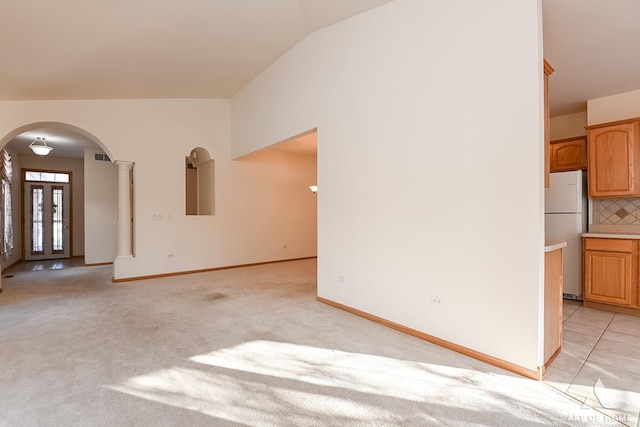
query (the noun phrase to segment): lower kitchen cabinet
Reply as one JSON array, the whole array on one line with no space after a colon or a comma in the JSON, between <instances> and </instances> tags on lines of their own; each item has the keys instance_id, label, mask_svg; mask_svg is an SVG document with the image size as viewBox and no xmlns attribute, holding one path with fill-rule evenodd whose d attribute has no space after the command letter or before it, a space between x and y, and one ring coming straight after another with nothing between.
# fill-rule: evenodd
<instances>
[{"instance_id":1,"label":"lower kitchen cabinet","mask_svg":"<svg viewBox=\"0 0 640 427\"><path fill-rule=\"evenodd\" d=\"M584 301L628 307L638 307L638 288L639 240L626 239L584 238Z\"/></svg>"}]
</instances>

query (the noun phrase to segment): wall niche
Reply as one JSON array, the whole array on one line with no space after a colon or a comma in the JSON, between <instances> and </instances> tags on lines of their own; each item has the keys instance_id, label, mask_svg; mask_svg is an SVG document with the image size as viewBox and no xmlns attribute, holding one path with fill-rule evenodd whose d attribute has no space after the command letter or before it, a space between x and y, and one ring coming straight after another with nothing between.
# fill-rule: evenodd
<instances>
[{"instance_id":1,"label":"wall niche","mask_svg":"<svg viewBox=\"0 0 640 427\"><path fill-rule=\"evenodd\" d=\"M191 150L190 155L185 157L185 209L186 215L215 215L215 163L206 149L201 147L197 147Z\"/></svg>"}]
</instances>

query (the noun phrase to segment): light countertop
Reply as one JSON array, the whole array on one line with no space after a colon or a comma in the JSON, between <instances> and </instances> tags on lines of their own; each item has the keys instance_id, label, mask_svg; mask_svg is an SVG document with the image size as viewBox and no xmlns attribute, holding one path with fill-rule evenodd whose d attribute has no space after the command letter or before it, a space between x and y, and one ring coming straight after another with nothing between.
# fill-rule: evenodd
<instances>
[{"instance_id":1,"label":"light countertop","mask_svg":"<svg viewBox=\"0 0 640 427\"><path fill-rule=\"evenodd\" d=\"M567 246L567 242L562 242L549 241L545 242L545 252L550 252L563 248Z\"/></svg>"},{"instance_id":2,"label":"light countertop","mask_svg":"<svg viewBox=\"0 0 640 427\"><path fill-rule=\"evenodd\" d=\"M623 239L636 239L640 240L640 234L622 233L615 233L593 232L586 232L581 234L582 237L599 238Z\"/></svg>"}]
</instances>

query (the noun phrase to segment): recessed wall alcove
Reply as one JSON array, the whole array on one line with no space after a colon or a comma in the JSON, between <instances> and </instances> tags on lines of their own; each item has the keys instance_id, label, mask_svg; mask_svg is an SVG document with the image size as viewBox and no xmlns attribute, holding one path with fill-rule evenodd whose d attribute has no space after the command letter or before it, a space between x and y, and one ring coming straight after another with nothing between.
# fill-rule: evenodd
<instances>
[{"instance_id":1,"label":"recessed wall alcove","mask_svg":"<svg viewBox=\"0 0 640 427\"><path fill-rule=\"evenodd\" d=\"M215 162L210 156L209 152L205 148L199 147L192 149L189 155L185 157L185 209L186 215L215 215Z\"/></svg>"}]
</instances>

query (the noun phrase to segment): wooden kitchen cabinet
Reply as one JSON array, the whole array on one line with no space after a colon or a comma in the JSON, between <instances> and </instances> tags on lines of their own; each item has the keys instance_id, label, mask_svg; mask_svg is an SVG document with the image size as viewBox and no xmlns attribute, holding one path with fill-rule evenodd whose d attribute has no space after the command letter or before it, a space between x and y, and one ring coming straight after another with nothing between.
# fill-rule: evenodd
<instances>
[{"instance_id":1,"label":"wooden kitchen cabinet","mask_svg":"<svg viewBox=\"0 0 640 427\"><path fill-rule=\"evenodd\" d=\"M557 172L587 169L587 136L551 141L550 145L550 172Z\"/></svg>"},{"instance_id":2,"label":"wooden kitchen cabinet","mask_svg":"<svg viewBox=\"0 0 640 427\"><path fill-rule=\"evenodd\" d=\"M638 306L638 240L595 238L584 238L584 301L609 304L620 306Z\"/></svg>"},{"instance_id":3,"label":"wooden kitchen cabinet","mask_svg":"<svg viewBox=\"0 0 640 427\"><path fill-rule=\"evenodd\" d=\"M563 317L562 313L563 301L563 249L561 248L549 252L545 252L545 277L544 300L544 356L545 366L549 366L551 362L558 354L562 346L562 323Z\"/></svg>"},{"instance_id":4,"label":"wooden kitchen cabinet","mask_svg":"<svg viewBox=\"0 0 640 427\"><path fill-rule=\"evenodd\" d=\"M588 179L589 197L593 198L604 197L640 197L640 118L619 122L587 127L588 135Z\"/></svg>"},{"instance_id":5,"label":"wooden kitchen cabinet","mask_svg":"<svg viewBox=\"0 0 640 427\"><path fill-rule=\"evenodd\" d=\"M543 63L544 83L544 161L544 187L547 188L550 186L550 173L551 169L550 162L550 120L549 101L548 78L555 71L545 59Z\"/></svg>"}]
</instances>

